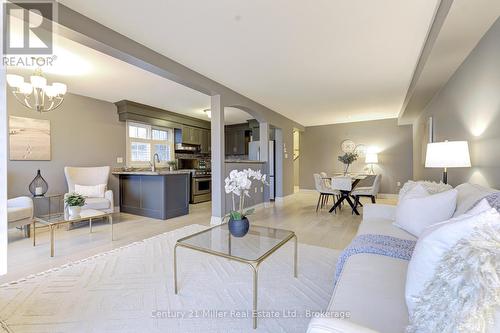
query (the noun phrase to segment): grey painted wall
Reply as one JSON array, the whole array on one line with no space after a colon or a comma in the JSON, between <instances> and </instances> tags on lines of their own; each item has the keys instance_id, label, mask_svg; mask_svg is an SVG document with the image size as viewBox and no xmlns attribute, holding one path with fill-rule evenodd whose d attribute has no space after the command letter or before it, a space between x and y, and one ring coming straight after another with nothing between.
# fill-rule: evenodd
<instances>
[{"instance_id":1,"label":"grey painted wall","mask_svg":"<svg viewBox=\"0 0 500 333\"><path fill-rule=\"evenodd\" d=\"M433 99L415 122L413 131L414 153L414 179L423 179L440 180L442 169L424 169L425 151L424 135L426 119L431 115L434 119L434 141L455 140L469 140L472 168L449 169L449 183L455 185L468 181L500 189L500 38L500 19L497 20L440 92Z\"/></svg>"},{"instance_id":2,"label":"grey painted wall","mask_svg":"<svg viewBox=\"0 0 500 333\"><path fill-rule=\"evenodd\" d=\"M78 95L68 94L60 108L49 113L39 114L27 109L17 102L10 93L7 100L7 108L9 115L32 118L47 119L51 121L51 137L52 161L8 161L8 197L30 194L27 187L39 169L49 185L49 193L66 193L67 186L63 170L65 166L100 166L104 165L117 166L116 161L117 156L125 158L126 148L126 133L125 122L119 122L115 104ZM119 190L117 177L110 175L109 187L114 191L115 199L115 205L118 205L118 198Z\"/></svg>"},{"instance_id":3,"label":"grey painted wall","mask_svg":"<svg viewBox=\"0 0 500 333\"><path fill-rule=\"evenodd\" d=\"M350 123L307 127L300 137L300 165L299 169L300 177L300 189L314 189L313 173L326 172L330 174L343 171L343 164L336 159L341 153L340 144L345 139L351 139L357 144L364 144L368 147L372 147L378 151L379 164L375 166L374 171L382 174L381 193L397 193L399 189L397 182L403 183L412 178L412 130L410 125L398 126L397 119L382 120ZM348 169L353 172L363 172L366 167L363 159L359 159Z\"/></svg>"}]
</instances>

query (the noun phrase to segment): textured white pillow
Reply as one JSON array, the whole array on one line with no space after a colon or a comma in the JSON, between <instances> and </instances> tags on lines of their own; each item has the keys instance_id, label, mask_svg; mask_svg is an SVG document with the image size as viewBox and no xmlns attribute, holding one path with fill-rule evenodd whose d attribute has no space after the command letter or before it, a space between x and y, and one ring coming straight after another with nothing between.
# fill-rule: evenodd
<instances>
[{"instance_id":1,"label":"textured white pillow","mask_svg":"<svg viewBox=\"0 0 500 333\"><path fill-rule=\"evenodd\" d=\"M430 181L411 181L411 180L406 182L400 190L399 195L400 198L404 197L406 193L412 189L416 186L420 184L429 194L434 194L447 191L453 189L451 185L440 182L439 183Z\"/></svg>"},{"instance_id":2,"label":"textured white pillow","mask_svg":"<svg viewBox=\"0 0 500 333\"><path fill-rule=\"evenodd\" d=\"M418 184L404 195L398 204L396 211L396 215L394 225L408 232L416 237L420 237L420 235L425 228L437 223L448 220L453 214L456 208L457 190L451 190L431 195L424 189L422 185Z\"/></svg>"},{"instance_id":3,"label":"textured white pillow","mask_svg":"<svg viewBox=\"0 0 500 333\"><path fill-rule=\"evenodd\" d=\"M472 232L475 226L487 223L500 223L500 214L493 208L488 209L475 215L472 214L486 207L482 202L476 210L458 217L449 220L448 223L443 223L438 227L434 226L430 229L426 230L418 240L409 263L407 273L405 296L408 309L411 315L415 307L415 298L425 289L425 284L433 278L437 265L444 253L450 249L461 239L469 236Z\"/></svg>"},{"instance_id":4,"label":"textured white pillow","mask_svg":"<svg viewBox=\"0 0 500 333\"><path fill-rule=\"evenodd\" d=\"M101 184L92 186L88 186L75 184L75 192L85 197L94 198L104 198L104 196L106 189L106 184Z\"/></svg>"}]
</instances>

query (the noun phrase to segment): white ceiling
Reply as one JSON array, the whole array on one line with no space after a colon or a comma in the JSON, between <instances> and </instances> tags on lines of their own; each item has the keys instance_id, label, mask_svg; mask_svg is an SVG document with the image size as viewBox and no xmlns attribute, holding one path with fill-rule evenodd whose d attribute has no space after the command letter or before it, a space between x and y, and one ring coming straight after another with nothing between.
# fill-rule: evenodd
<instances>
[{"instance_id":1,"label":"white ceiling","mask_svg":"<svg viewBox=\"0 0 500 333\"><path fill-rule=\"evenodd\" d=\"M60 36L55 35L54 53L57 57L52 66L43 66L44 73L50 83L55 81L67 84L69 92L111 102L115 102L125 99L180 113L205 120L209 120L204 111L210 107L210 97L206 95L116 59ZM227 108L225 114L227 124L243 123L252 117L244 111L234 108ZM8 67L8 73L14 73L23 75L27 81L35 67Z\"/></svg>"},{"instance_id":2,"label":"white ceiling","mask_svg":"<svg viewBox=\"0 0 500 333\"><path fill-rule=\"evenodd\" d=\"M417 83L405 109L400 114L400 123L411 123L422 111L432 98L446 83L492 25L500 16L500 0L454 0L447 16L441 28L430 53L420 74Z\"/></svg>"},{"instance_id":3,"label":"white ceiling","mask_svg":"<svg viewBox=\"0 0 500 333\"><path fill-rule=\"evenodd\" d=\"M304 125L313 125L397 117L400 110L417 61L436 8L438 0L349 0L317 0L313 2L304 0L212 0L208 1L190 0L152 0L139 3L131 0L60 0L63 4L191 68Z\"/></svg>"}]
</instances>

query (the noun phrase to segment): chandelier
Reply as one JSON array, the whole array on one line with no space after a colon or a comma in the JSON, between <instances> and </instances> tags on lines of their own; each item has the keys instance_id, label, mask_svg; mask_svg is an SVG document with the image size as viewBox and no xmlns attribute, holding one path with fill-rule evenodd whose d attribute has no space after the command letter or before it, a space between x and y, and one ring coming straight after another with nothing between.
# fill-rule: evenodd
<instances>
[{"instance_id":1,"label":"chandelier","mask_svg":"<svg viewBox=\"0 0 500 333\"><path fill-rule=\"evenodd\" d=\"M12 88L12 92L19 102L26 107L41 113L52 111L61 105L64 99L64 95L67 90L67 86L62 83L54 83L48 86L46 78L43 75L41 69L37 69L31 77L30 75L30 82L25 82L23 76L12 74L8 74L6 78L8 85Z\"/></svg>"}]
</instances>

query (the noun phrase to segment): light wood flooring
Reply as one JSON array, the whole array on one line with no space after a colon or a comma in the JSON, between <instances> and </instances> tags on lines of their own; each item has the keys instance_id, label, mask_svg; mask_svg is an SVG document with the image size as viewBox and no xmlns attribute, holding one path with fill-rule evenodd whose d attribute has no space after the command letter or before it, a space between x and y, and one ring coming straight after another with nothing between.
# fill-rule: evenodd
<instances>
[{"instance_id":1,"label":"light wood flooring","mask_svg":"<svg viewBox=\"0 0 500 333\"><path fill-rule=\"evenodd\" d=\"M0 283L12 281L74 261L82 259L166 232L192 224L209 225L211 213L210 202L190 206L189 215L163 221L129 214L118 213L113 216L115 241L111 241L109 225L105 222L95 221L92 235L87 226L81 226L68 231L63 227L56 230L55 239L55 257L51 258L49 254L49 233L44 229L37 229L37 246L33 248L31 239L24 238L21 232L15 229L9 231L8 260L8 274L0 277ZM361 216L351 215L351 211L347 205L338 214L329 214L327 207L317 213L315 211L318 195L312 191L301 191L286 198L283 203L275 203L266 208L260 208L250 217L251 223L292 230L297 234L299 242L317 246L341 249L345 247L354 236L361 221ZM389 199L379 199L379 203L395 203Z\"/></svg>"}]
</instances>

